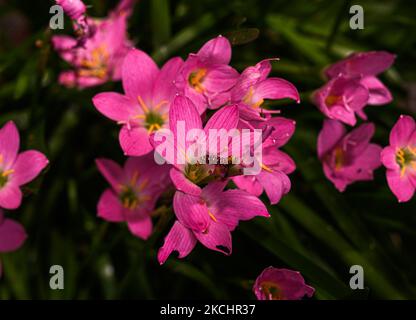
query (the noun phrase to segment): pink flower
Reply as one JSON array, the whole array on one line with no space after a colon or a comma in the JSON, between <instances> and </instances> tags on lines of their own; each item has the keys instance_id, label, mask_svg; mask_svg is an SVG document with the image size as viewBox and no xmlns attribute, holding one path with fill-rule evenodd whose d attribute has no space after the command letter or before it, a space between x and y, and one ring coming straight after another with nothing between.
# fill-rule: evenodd
<instances>
[{"instance_id":1,"label":"pink flower","mask_svg":"<svg viewBox=\"0 0 416 320\"><path fill-rule=\"evenodd\" d=\"M171 58L160 70L155 63L145 52L135 49L131 49L124 61L122 67L122 82L125 94L121 94L114 92L106 92L96 95L93 99L93 103L98 110L107 117L117 122L122 125L119 136L119 142L125 154L132 156L138 156L151 152L153 148L149 141L149 135L154 131L168 126L169 112L169 108L171 101L175 95L176 91L173 81L177 74L183 63L182 58Z\"/></svg>"},{"instance_id":2,"label":"pink flower","mask_svg":"<svg viewBox=\"0 0 416 320\"><path fill-rule=\"evenodd\" d=\"M315 289L306 284L302 276L299 272L287 269L280 269L272 267L268 267L258 276L253 287L253 290L258 300L301 300L305 295L309 298L313 296Z\"/></svg>"},{"instance_id":3,"label":"pink flower","mask_svg":"<svg viewBox=\"0 0 416 320\"><path fill-rule=\"evenodd\" d=\"M288 193L291 187L291 183L287 175L291 173L295 170L296 166L293 160L285 153L279 150L291 137L295 130L295 121L281 117L275 117L261 124L266 126L270 126L272 129L262 146L262 155L261 172L256 175L241 175L232 178L237 187L250 193L256 196L260 196L265 191L272 205L277 204L280 200L282 196Z\"/></svg>"},{"instance_id":4,"label":"pink flower","mask_svg":"<svg viewBox=\"0 0 416 320\"><path fill-rule=\"evenodd\" d=\"M20 206L22 198L20 187L21 186L33 180L48 163L48 159L41 153L34 150L30 150L18 153L20 143L20 139L18 131L15 125L11 120L5 126L0 129L0 208L11 209L15 209Z\"/></svg>"},{"instance_id":5,"label":"pink flower","mask_svg":"<svg viewBox=\"0 0 416 320\"><path fill-rule=\"evenodd\" d=\"M169 149L175 152L172 154L160 154L168 163L173 164L170 174L171 179L176 189L189 194L198 195L201 193L200 185L216 179L224 178L215 174L217 166L206 163L199 163L197 159L190 159L188 152L192 144L197 143L197 136L194 141L185 140L185 137L194 129L204 129L206 140L204 142L209 146L209 130L214 129L222 129L229 130L237 127L238 121L238 108L234 105L224 107L216 112L208 121L204 127L203 127L201 118L196 108L190 99L178 94L173 101L169 112L170 124L170 129L173 135L166 143L172 144ZM178 121L184 124L184 128L183 132L179 131L177 125ZM160 142L153 140L156 138L152 136L152 142L156 147ZM217 156L217 154L211 155L207 152L207 156Z\"/></svg>"},{"instance_id":6,"label":"pink flower","mask_svg":"<svg viewBox=\"0 0 416 320\"><path fill-rule=\"evenodd\" d=\"M27 236L25 231L22 225L11 219L4 218L4 212L0 207L0 253L5 253L14 251L21 247L25 241ZM0 277L2 274L1 260L0 262Z\"/></svg>"},{"instance_id":7,"label":"pink flower","mask_svg":"<svg viewBox=\"0 0 416 320\"><path fill-rule=\"evenodd\" d=\"M80 18L84 15L86 11L86 7L82 0L56 0L56 3L62 7L64 11L71 19L76 20Z\"/></svg>"},{"instance_id":8,"label":"pink flower","mask_svg":"<svg viewBox=\"0 0 416 320\"><path fill-rule=\"evenodd\" d=\"M152 153L141 157L132 157L128 158L123 168L113 161L108 159L97 159L96 163L99 170L109 183L111 187L105 190L101 196L97 208L99 217L111 222L126 222L132 234L143 239L147 239L150 235L152 231L152 225L151 214L155 207L156 202L161 194L165 189L167 185L168 166L160 166L155 163Z\"/></svg>"},{"instance_id":9,"label":"pink flower","mask_svg":"<svg viewBox=\"0 0 416 320\"><path fill-rule=\"evenodd\" d=\"M175 194L173 204L177 219L169 233L166 237L163 245L158 252L158 260L162 265L173 251L179 252L179 258L183 258L191 252L198 241L208 248L229 255L232 251L231 231L235 229L240 221L245 220L249 220L257 216L269 217L267 210L263 203L256 197L240 190L232 190L222 191L227 183L219 182L212 182L207 185L198 196L188 194L178 191Z\"/></svg>"},{"instance_id":10,"label":"pink flower","mask_svg":"<svg viewBox=\"0 0 416 320\"><path fill-rule=\"evenodd\" d=\"M374 134L375 128L372 123L363 124L349 133L346 132L345 128L340 122L333 120L325 120L323 127L318 137L318 142L317 146L319 158L322 162L325 175L335 186L342 193L348 185L356 181L364 181L373 179L373 171L381 165L380 158L381 146L369 142Z\"/></svg>"},{"instance_id":11,"label":"pink flower","mask_svg":"<svg viewBox=\"0 0 416 320\"><path fill-rule=\"evenodd\" d=\"M214 109L226 104L230 100L229 91L235 84L238 78L238 72L229 65L231 58L231 44L225 37L219 36L204 44L202 48L195 54L190 54L176 80L176 84L183 94L193 102L200 114L201 114L208 108Z\"/></svg>"},{"instance_id":12,"label":"pink flower","mask_svg":"<svg viewBox=\"0 0 416 320\"><path fill-rule=\"evenodd\" d=\"M416 127L415 120L409 116L401 115L399 119L390 132L390 145L384 148L381 154L381 160L383 164L387 169L386 173L388 184L391 190L400 202L405 202L410 200L414 194L416 186Z\"/></svg>"},{"instance_id":13,"label":"pink flower","mask_svg":"<svg viewBox=\"0 0 416 320\"><path fill-rule=\"evenodd\" d=\"M369 93L369 98L367 103L370 105L379 105L391 102L392 97L390 92L376 76L391 67L395 59L395 55L384 51L372 51L366 52L355 53L327 68L325 71L326 76L331 79L337 77L340 73L348 77L361 77L360 83L368 89Z\"/></svg>"},{"instance_id":14,"label":"pink flower","mask_svg":"<svg viewBox=\"0 0 416 320\"><path fill-rule=\"evenodd\" d=\"M313 96L314 102L323 114L327 116L328 118L341 121L352 126L356 125L356 114L360 116L361 118L366 119L363 109L367 104L369 97L368 89L361 83L361 79L359 77L351 78L340 74L332 79L326 84L315 92Z\"/></svg>"},{"instance_id":15,"label":"pink flower","mask_svg":"<svg viewBox=\"0 0 416 320\"><path fill-rule=\"evenodd\" d=\"M66 35L57 35L52 38L52 44L61 57L72 66L73 70L66 71L62 72L59 78L60 83L68 87L73 87L84 88L99 85L111 80L118 81L121 77L121 67L123 60L129 49L132 45L127 38L127 20L129 13L125 10L117 9L110 13L109 17L104 19L85 18L85 22L80 27L84 29L88 28L88 32L84 30L81 39L77 39Z\"/></svg>"},{"instance_id":16,"label":"pink flower","mask_svg":"<svg viewBox=\"0 0 416 320\"><path fill-rule=\"evenodd\" d=\"M268 78L271 68L270 59L267 59L245 69L240 76L235 86L231 91L231 102L234 103L239 104L240 110L240 117L245 120L257 120L261 119L260 115L265 114L271 114L273 111L261 108L266 98L267 99L277 100L287 98L294 100L298 103L300 102L299 94L295 86L289 82L283 79L275 77Z\"/></svg>"}]
</instances>

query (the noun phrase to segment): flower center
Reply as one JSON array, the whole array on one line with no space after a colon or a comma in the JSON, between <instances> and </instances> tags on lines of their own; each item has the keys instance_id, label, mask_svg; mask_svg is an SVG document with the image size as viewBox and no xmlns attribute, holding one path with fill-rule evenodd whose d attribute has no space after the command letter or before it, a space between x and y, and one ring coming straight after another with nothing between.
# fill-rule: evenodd
<instances>
[{"instance_id":1,"label":"flower center","mask_svg":"<svg viewBox=\"0 0 416 320\"><path fill-rule=\"evenodd\" d=\"M341 147L337 147L335 150L335 156L334 154L335 162L335 170L337 171L341 170L344 164L345 160L345 155L343 150Z\"/></svg>"},{"instance_id":2,"label":"flower center","mask_svg":"<svg viewBox=\"0 0 416 320\"><path fill-rule=\"evenodd\" d=\"M106 78L108 71L107 65L108 67L109 54L107 50L105 45L101 45L91 51L91 56L86 59L82 59L80 63L81 68L78 71L78 75L84 77L96 77L102 79Z\"/></svg>"},{"instance_id":3,"label":"flower center","mask_svg":"<svg viewBox=\"0 0 416 320\"><path fill-rule=\"evenodd\" d=\"M409 167L409 166L416 170L416 147L412 147L408 146L408 147L398 149L396 152L396 161L400 167L401 169L401 177L403 177L406 171Z\"/></svg>"},{"instance_id":4,"label":"flower center","mask_svg":"<svg viewBox=\"0 0 416 320\"><path fill-rule=\"evenodd\" d=\"M136 208L138 203L138 197L136 193L132 187L130 186L124 186L124 187L119 196L119 198L124 208L132 210Z\"/></svg>"},{"instance_id":5,"label":"flower center","mask_svg":"<svg viewBox=\"0 0 416 320\"><path fill-rule=\"evenodd\" d=\"M265 281L260 284L260 289L264 294L268 300L283 300L283 296L280 289L275 282Z\"/></svg>"},{"instance_id":6,"label":"flower center","mask_svg":"<svg viewBox=\"0 0 416 320\"><path fill-rule=\"evenodd\" d=\"M14 170L12 169L8 169L10 170L0 171L0 188L4 187L6 184L8 180L8 176L14 172Z\"/></svg>"},{"instance_id":7,"label":"flower center","mask_svg":"<svg viewBox=\"0 0 416 320\"><path fill-rule=\"evenodd\" d=\"M200 68L195 71L190 73L189 78L188 80L191 87L199 93L200 93L204 92L205 88L203 87L202 83L206 75L207 71L206 69L202 68Z\"/></svg>"},{"instance_id":8,"label":"flower center","mask_svg":"<svg viewBox=\"0 0 416 320\"><path fill-rule=\"evenodd\" d=\"M148 180L145 179L138 183L139 172L135 171L132 176L129 182L125 185L121 185L120 188L119 199L122 204L124 208L132 210L136 209L138 205L151 199L150 196L143 194L143 192L148 184Z\"/></svg>"},{"instance_id":9,"label":"flower center","mask_svg":"<svg viewBox=\"0 0 416 320\"><path fill-rule=\"evenodd\" d=\"M144 114L139 114L134 117L134 119L140 119L144 120L144 126L148 131L149 134L156 130L158 130L166 123L167 117L166 113L159 112L159 109L164 105L168 104L168 101L164 100L160 102L155 106L153 108L149 108L144 101L139 95L137 98L140 106Z\"/></svg>"},{"instance_id":10,"label":"flower center","mask_svg":"<svg viewBox=\"0 0 416 320\"><path fill-rule=\"evenodd\" d=\"M244 95L243 102L246 104L255 109L259 108L263 103L264 101L265 100L261 99L256 102L254 102L252 101L254 93L254 90L252 86L250 86L249 90L245 96Z\"/></svg>"},{"instance_id":11,"label":"flower center","mask_svg":"<svg viewBox=\"0 0 416 320\"><path fill-rule=\"evenodd\" d=\"M336 95L328 95L325 100L325 105L326 103L327 107L331 107L338 103L341 99L341 97Z\"/></svg>"}]
</instances>

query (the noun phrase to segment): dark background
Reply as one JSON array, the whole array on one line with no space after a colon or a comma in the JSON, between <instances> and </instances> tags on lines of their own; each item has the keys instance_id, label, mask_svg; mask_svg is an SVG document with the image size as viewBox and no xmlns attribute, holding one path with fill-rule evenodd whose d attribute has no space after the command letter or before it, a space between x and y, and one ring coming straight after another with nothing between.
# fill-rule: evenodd
<instances>
[{"instance_id":1,"label":"dark background","mask_svg":"<svg viewBox=\"0 0 416 320\"><path fill-rule=\"evenodd\" d=\"M106 183L95 167L94 158L109 157L120 162L124 161L117 139L118 127L96 111L91 102L92 95L102 91L121 91L120 82L85 90L67 89L56 83L59 72L68 67L50 48L50 35L58 33L48 29L52 1L1 1L0 7L0 126L9 120L15 120L21 133L22 149L35 148L46 153L50 161L49 169L34 182L24 188L25 197L22 207L6 215L23 222L30 237L18 252L0 256L4 266L4 275L0 282L0 299L170 298L254 298L251 290L252 282L263 269L269 265L299 270L316 290L315 299L407 299L416 297L416 199L400 205L388 188L383 167L377 170L374 181L356 183L340 194L324 176L316 154L316 139L325 117L309 102L310 93L323 84L322 68L354 51L387 50L397 55L396 64L380 78L392 91L395 100L390 105L367 107L367 114L377 127L374 142L387 146L389 130L402 113L413 115L416 111L416 73L414 65L416 57L416 1L371 1L293 0L283 1L201 0L197 1L141 0L129 22L129 33L137 47L150 53L159 64L175 54L185 57L213 37L221 33L234 41L232 65L240 71L265 58L280 57L281 61L273 63L273 75L292 81L301 93L302 102L298 105L285 101L268 105L282 110L283 115L297 121L297 129L293 138L283 149L295 159L298 169L291 177L293 189L278 205L270 207L271 220L259 218L241 224L233 236L233 255L227 257L198 245L184 261L172 257L160 268L155 256L172 222L172 217L158 221L155 233L147 243L132 236L124 224L111 224L96 217L96 203ZM63 265L65 272L65 291L49 290L49 267L55 264ZM349 289L349 267L356 264L363 265L366 290L354 291ZM349 8L354 3L364 7L365 30L349 29ZM84 1L92 6L88 11L91 16L105 16L117 1ZM71 34L70 23L67 19L65 33Z\"/></svg>"}]
</instances>

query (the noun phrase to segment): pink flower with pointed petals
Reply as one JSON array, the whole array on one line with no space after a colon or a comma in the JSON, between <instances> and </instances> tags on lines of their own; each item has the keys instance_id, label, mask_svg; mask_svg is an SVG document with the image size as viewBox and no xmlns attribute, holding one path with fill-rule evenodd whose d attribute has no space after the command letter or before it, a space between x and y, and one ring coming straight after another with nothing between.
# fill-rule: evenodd
<instances>
[{"instance_id":1,"label":"pink flower with pointed petals","mask_svg":"<svg viewBox=\"0 0 416 320\"><path fill-rule=\"evenodd\" d=\"M14 251L18 249L22 246L25 241L27 237L26 233L22 225L15 221L4 217L4 212L0 207L0 253L5 253ZM1 261L0 262L0 278L2 274L2 270Z\"/></svg>"},{"instance_id":2,"label":"pink flower with pointed petals","mask_svg":"<svg viewBox=\"0 0 416 320\"><path fill-rule=\"evenodd\" d=\"M365 181L373 179L373 171L381 165L380 157L380 153L382 149L379 145L370 143L370 141L374 134L375 128L374 124L370 123L363 124L349 133L347 133L344 126L338 121L326 119L324 123L323 127L318 137L318 142L317 146L318 152L318 156L322 163L325 175L335 186L342 193L348 185L357 181Z\"/></svg>"},{"instance_id":3,"label":"pink flower with pointed petals","mask_svg":"<svg viewBox=\"0 0 416 320\"><path fill-rule=\"evenodd\" d=\"M173 145L168 149L174 150L174 154L160 154L169 164L173 164L170 174L171 179L177 190L194 195L199 195L201 191L200 185L221 177L217 176L215 172L216 166L208 163L201 163L196 159L190 159L189 154L190 146L197 143L197 136L194 141L189 141L185 139L190 131L197 129L204 131L206 140L202 141L208 146L210 143L210 135L209 131L212 129L223 129L228 130L236 128L238 123L238 107L234 105L227 106L215 112L203 128L200 115L191 100L178 94L173 101L169 113L170 122L169 122L172 138L165 142ZM155 141L155 136L152 136L152 144L157 147L162 141ZM177 123L184 124L183 132L178 129ZM207 149L207 156L218 156L216 155L210 155Z\"/></svg>"},{"instance_id":4,"label":"pink flower with pointed petals","mask_svg":"<svg viewBox=\"0 0 416 320\"><path fill-rule=\"evenodd\" d=\"M250 194L240 190L232 190L222 191L227 183L221 182L212 182L207 185L198 196L187 194L180 191L176 191L173 204L177 220L171 229L158 253L158 260L162 265L173 251L178 251L180 259L187 256L192 250L198 241L208 248L212 250L221 252L227 255L231 254L232 250L231 232L235 229L240 221L249 220L257 216L269 217L267 210L263 203L256 197Z\"/></svg>"},{"instance_id":5,"label":"pink flower with pointed petals","mask_svg":"<svg viewBox=\"0 0 416 320\"><path fill-rule=\"evenodd\" d=\"M52 42L54 49L58 52L62 59L69 63L73 69L61 73L59 77L59 81L63 86L72 87L85 88L102 84L112 80L116 81L121 79L121 66L124 58L132 45L127 36L127 20L130 13L123 5L110 13L109 17L104 19L86 18L81 27L89 30L84 32L80 40L66 35L57 35L52 38Z\"/></svg>"},{"instance_id":6,"label":"pink flower with pointed petals","mask_svg":"<svg viewBox=\"0 0 416 320\"><path fill-rule=\"evenodd\" d=\"M9 209L15 209L19 207L22 199L21 186L31 181L45 168L48 163L48 159L41 153L34 150L30 150L19 153L20 137L17 129L15 125L12 121L10 121L0 129L0 208Z\"/></svg>"},{"instance_id":7,"label":"pink flower with pointed petals","mask_svg":"<svg viewBox=\"0 0 416 320\"><path fill-rule=\"evenodd\" d=\"M387 169L386 173L388 184L391 190L400 202L405 202L410 200L414 195L416 187L416 126L415 121L411 116L401 115L399 119L390 132L390 145L384 148L381 154L381 160L383 164Z\"/></svg>"},{"instance_id":8,"label":"pink flower with pointed petals","mask_svg":"<svg viewBox=\"0 0 416 320\"><path fill-rule=\"evenodd\" d=\"M97 159L96 163L99 170L109 183L111 187L105 190L101 196L97 206L98 216L110 222L126 222L132 234L142 239L146 239L151 235L152 229L152 225L151 214L155 208L156 202L161 194L167 187L168 166L160 166L155 163L152 153L141 157L132 157L128 158L123 168L113 161L108 159Z\"/></svg>"},{"instance_id":9,"label":"pink flower with pointed petals","mask_svg":"<svg viewBox=\"0 0 416 320\"><path fill-rule=\"evenodd\" d=\"M386 51L371 51L369 52L365 52L355 53L344 59L332 65L325 70L326 76L331 79L337 77L340 73L348 77L361 77L360 83L368 89L369 93L368 105L379 105L391 102L392 97L390 92L376 76L391 67L394 62L396 56Z\"/></svg>"},{"instance_id":10,"label":"pink flower with pointed petals","mask_svg":"<svg viewBox=\"0 0 416 320\"><path fill-rule=\"evenodd\" d=\"M295 121L281 117L274 117L265 122L260 122L264 126L273 128L267 138L263 141L262 150L262 155L261 172L256 175L245 175L237 176L232 178L237 187L250 193L256 196L260 196L265 191L272 205L277 204L283 196L289 192L291 187L291 183L287 175L291 173L295 170L296 166L290 156L278 149L287 143L292 136L295 130Z\"/></svg>"},{"instance_id":11,"label":"pink flower with pointed petals","mask_svg":"<svg viewBox=\"0 0 416 320\"><path fill-rule=\"evenodd\" d=\"M225 37L220 36L210 40L201 47L197 54L190 54L176 80L176 85L181 92L193 102L201 115L207 108L214 109L226 104L230 100L229 91L235 84L238 78L238 72L229 65L231 58L231 44Z\"/></svg>"},{"instance_id":12,"label":"pink flower with pointed petals","mask_svg":"<svg viewBox=\"0 0 416 320\"><path fill-rule=\"evenodd\" d=\"M253 287L253 291L258 300L301 300L305 295L309 298L313 296L315 289L312 287L306 284L300 272L287 269L280 269L272 267L268 267L258 276Z\"/></svg>"},{"instance_id":13,"label":"pink flower with pointed petals","mask_svg":"<svg viewBox=\"0 0 416 320\"><path fill-rule=\"evenodd\" d=\"M368 102L369 96L368 89L361 83L361 79L358 77L352 78L339 74L337 77L333 78L326 84L315 92L313 96L314 102L323 114L327 116L328 118L341 121L352 126L356 125L356 114L366 120L366 116L363 111L364 108Z\"/></svg>"},{"instance_id":14,"label":"pink flower with pointed petals","mask_svg":"<svg viewBox=\"0 0 416 320\"><path fill-rule=\"evenodd\" d=\"M271 71L270 59L267 59L245 69L240 76L235 86L231 91L231 102L234 103L239 104L241 118L245 120L260 120L262 114L269 114L273 112L262 108L262 105L266 99L277 100L287 98L294 100L298 103L300 102L299 94L295 86L289 82L283 79L275 77L268 78Z\"/></svg>"},{"instance_id":15,"label":"pink flower with pointed petals","mask_svg":"<svg viewBox=\"0 0 416 320\"><path fill-rule=\"evenodd\" d=\"M152 132L164 127L168 127L169 117L169 108L176 91L173 81L177 74L183 63L182 59L178 57L170 59L160 70L155 63L145 52L136 49L132 49L125 58L122 68L122 82L125 94L121 94L114 92L104 92L97 95L93 98L93 102L96 108L104 115L122 125L119 135L119 141L125 155L134 156L138 156L146 154L153 150L153 146L149 143L149 136Z\"/></svg>"}]
</instances>

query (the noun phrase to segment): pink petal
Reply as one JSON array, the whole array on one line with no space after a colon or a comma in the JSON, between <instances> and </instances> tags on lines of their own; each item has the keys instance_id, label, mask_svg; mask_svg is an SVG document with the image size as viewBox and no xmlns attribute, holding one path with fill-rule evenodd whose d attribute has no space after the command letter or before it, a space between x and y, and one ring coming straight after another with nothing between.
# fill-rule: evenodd
<instances>
[{"instance_id":1,"label":"pink petal","mask_svg":"<svg viewBox=\"0 0 416 320\"><path fill-rule=\"evenodd\" d=\"M183 172L174 167L175 168L171 168L170 173L170 177L176 189L185 193L190 194L195 196L199 196L201 193L201 188L195 184L186 177Z\"/></svg>"},{"instance_id":2,"label":"pink petal","mask_svg":"<svg viewBox=\"0 0 416 320\"><path fill-rule=\"evenodd\" d=\"M97 206L98 216L103 219L112 222L119 222L124 221L123 210L120 201L117 196L112 189L106 189L103 193L100 198Z\"/></svg>"},{"instance_id":3,"label":"pink petal","mask_svg":"<svg viewBox=\"0 0 416 320\"><path fill-rule=\"evenodd\" d=\"M320 132L318 138L317 146L318 152L318 156L321 160L324 155L328 153L339 143L342 138L346 133L346 129L341 122L335 120L325 119L324 122L323 127Z\"/></svg>"},{"instance_id":4,"label":"pink petal","mask_svg":"<svg viewBox=\"0 0 416 320\"><path fill-rule=\"evenodd\" d=\"M150 142L149 135L147 129L139 127L134 127L129 129L125 124L119 132L119 140L121 147L123 151L126 156L139 156L144 155L152 151L153 147Z\"/></svg>"},{"instance_id":5,"label":"pink petal","mask_svg":"<svg viewBox=\"0 0 416 320\"><path fill-rule=\"evenodd\" d=\"M270 78L261 82L254 87L254 91L253 100L257 101L261 99L273 99L277 100L286 98L291 99L299 103L300 99L299 94L295 86L291 83L283 79L279 78Z\"/></svg>"},{"instance_id":6,"label":"pink petal","mask_svg":"<svg viewBox=\"0 0 416 320\"><path fill-rule=\"evenodd\" d=\"M8 169L13 164L17 155L20 143L19 133L16 126L13 121L8 121L0 130L0 154L1 158L0 167Z\"/></svg>"},{"instance_id":7,"label":"pink petal","mask_svg":"<svg viewBox=\"0 0 416 320\"><path fill-rule=\"evenodd\" d=\"M128 227L131 233L136 236L144 240L148 239L152 232L153 226L150 216L147 216L140 219L128 219L127 224L128 222Z\"/></svg>"},{"instance_id":8,"label":"pink petal","mask_svg":"<svg viewBox=\"0 0 416 320\"><path fill-rule=\"evenodd\" d=\"M197 239L205 246L210 249L221 252L229 256L232 252L232 245L231 234L228 228L225 224L213 222L208 226L210 227L204 232L195 232L194 234Z\"/></svg>"},{"instance_id":9,"label":"pink petal","mask_svg":"<svg viewBox=\"0 0 416 320\"><path fill-rule=\"evenodd\" d=\"M14 251L21 247L25 241L27 237L26 233L22 225L10 219L4 219L0 224L0 252L9 252Z\"/></svg>"},{"instance_id":10,"label":"pink petal","mask_svg":"<svg viewBox=\"0 0 416 320\"><path fill-rule=\"evenodd\" d=\"M41 171L47 166L49 162L45 155L40 152L33 150L29 150L19 154L13 167L14 171L12 178L13 182L19 186L27 183L31 181L38 176Z\"/></svg>"},{"instance_id":11,"label":"pink petal","mask_svg":"<svg viewBox=\"0 0 416 320\"><path fill-rule=\"evenodd\" d=\"M204 232L208 227L210 223L210 219L209 212L205 204L201 201L200 197L195 196L176 191L173 201L173 205L176 217L184 227L191 229L191 230Z\"/></svg>"},{"instance_id":12,"label":"pink petal","mask_svg":"<svg viewBox=\"0 0 416 320\"><path fill-rule=\"evenodd\" d=\"M212 92L217 93L226 91L232 88L236 83L238 79L239 75L235 69L230 66L226 65L217 65L209 70L204 79L203 84L205 88L208 92Z\"/></svg>"},{"instance_id":13,"label":"pink petal","mask_svg":"<svg viewBox=\"0 0 416 320\"><path fill-rule=\"evenodd\" d=\"M296 122L290 119L285 118L281 117L273 117L263 123L263 128L272 127L273 129L268 139L275 147L280 147L286 144L294 134L296 126Z\"/></svg>"},{"instance_id":14,"label":"pink petal","mask_svg":"<svg viewBox=\"0 0 416 320\"><path fill-rule=\"evenodd\" d=\"M136 49L131 49L124 59L122 70L122 82L124 91L126 95L135 100L140 96L145 102L150 98L159 69L153 60L143 51Z\"/></svg>"},{"instance_id":15,"label":"pink petal","mask_svg":"<svg viewBox=\"0 0 416 320\"><path fill-rule=\"evenodd\" d=\"M400 167L396 160L396 148L391 146L388 146L384 148L381 153L381 160L384 166L388 169L396 170L400 170Z\"/></svg>"},{"instance_id":16,"label":"pink petal","mask_svg":"<svg viewBox=\"0 0 416 320\"><path fill-rule=\"evenodd\" d=\"M183 258L187 256L191 252L195 246L197 241L193 233L193 232L181 225L179 221L176 221L166 237L165 238L163 246L159 249L158 256L158 260L160 264L164 263L173 251L177 251L179 254L179 258Z\"/></svg>"},{"instance_id":17,"label":"pink petal","mask_svg":"<svg viewBox=\"0 0 416 320\"><path fill-rule=\"evenodd\" d=\"M228 190L218 195L217 200L215 204L216 208L216 217L218 221L226 225L231 231L235 229L239 222L249 220L257 216L269 217L270 216L264 204L255 196L247 192L240 190Z\"/></svg>"},{"instance_id":18,"label":"pink petal","mask_svg":"<svg viewBox=\"0 0 416 320\"><path fill-rule=\"evenodd\" d=\"M6 185L1 188L0 189L0 208L10 209L11 210L16 209L20 206L22 198L22 194L20 189L16 184L8 182Z\"/></svg>"},{"instance_id":19,"label":"pink petal","mask_svg":"<svg viewBox=\"0 0 416 320\"><path fill-rule=\"evenodd\" d=\"M109 183L112 186L113 190L117 192L119 189L120 185L124 183L124 174L122 169L119 164L113 161L113 160L102 158L100 158L95 160L97 167L101 173Z\"/></svg>"},{"instance_id":20,"label":"pink petal","mask_svg":"<svg viewBox=\"0 0 416 320\"><path fill-rule=\"evenodd\" d=\"M233 181L239 189L246 191L258 197L263 193L263 188L261 184L257 181L256 176L239 176L231 178Z\"/></svg>"},{"instance_id":21,"label":"pink petal","mask_svg":"<svg viewBox=\"0 0 416 320\"><path fill-rule=\"evenodd\" d=\"M118 93L112 92L104 92L98 94L93 97L93 103L97 110L105 116L110 119L116 121L127 121L133 116L137 114L138 104L130 98L124 95Z\"/></svg>"},{"instance_id":22,"label":"pink petal","mask_svg":"<svg viewBox=\"0 0 416 320\"><path fill-rule=\"evenodd\" d=\"M174 82L184 62L180 57L174 57L167 61L162 68L159 73L155 81L155 84L153 90L153 100L157 103L164 100L171 101L177 91L177 89Z\"/></svg>"},{"instance_id":23,"label":"pink petal","mask_svg":"<svg viewBox=\"0 0 416 320\"><path fill-rule=\"evenodd\" d=\"M403 147L407 146L412 135L416 131L416 127L415 120L411 116L401 115L399 119L396 123L392 129L390 133L390 145L397 147Z\"/></svg>"},{"instance_id":24,"label":"pink petal","mask_svg":"<svg viewBox=\"0 0 416 320\"><path fill-rule=\"evenodd\" d=\"M391 102L393 98L390 92L385 86L378 78L370 76L369 76L367 77L366 77L361 80L361 84L365 86L369 91L369 97L368 104L373 105L381 105L386 104Z\"/></svg>"},{"instance_id":25,"label":"pink petal","mask_svg":"<svg viewBox=\"0 0 416 320\"><path fill-rule=\"evenodd\" d=\"M389 53L385 51L372 51L370 52L365 52L355 53L344 59L336 63L331 66L325 71L326 75L330 78L336 77L339 73L343 73L349 76L354 76L361 75L365 76L372 75L376 75L380 73L389 68L393 63L395 59L395 55Z\"/></svg>"},{"instance_id":26,"label":"pink petal","mask_svg":"<svg viewBox=\"0 0 416 320\"><path fill-rule=\"evenodd\" d=\"M405 174L402 178L401 175L400 170L387 170L386 175L389 187L393 193L397 198L399 202L406 202L410 200L413 196L415 191L415 187L412 183L411 179L409 178L409 174Z\"/></svg>"},{"instance_id":27,"label":"pink petal","mask_svg":"<svg viewBox=\"0 0 416 320\"><path fill-rule=\"evenodd\" d=\"M213 114L206 124L204 130L206 135L208 135L210 129L218 129L216 130L223 129L228 130L236 128L239 120L239 114L237 105L230 105L223 108Z\"/></svg>"},{"instance_id":28,"label":"pink petal","mask_svg":"<svg viewBox=\"0 0 416 320\"><path fill-rule=\"evenodd\" d=\"M271 173L262 171L261 173L256 176L259 182L263 187L269 199L271 204L276 204L281 200L282 196L289 192L291 187L291 183L287 175L279 171Z\"/></svg>"},{"instance_id":29,"label":"pink petal","mask_svg":"<svg viewBox=\"0 0 416 320\"><path fill-rule=\"evenodd\" d=\"M231 45L228 39L222 36L219 36L210 40L203 45L197 54L202 61L207 62L214 64L229 64L231 57Z\"/></svg>"}]
</instances>

